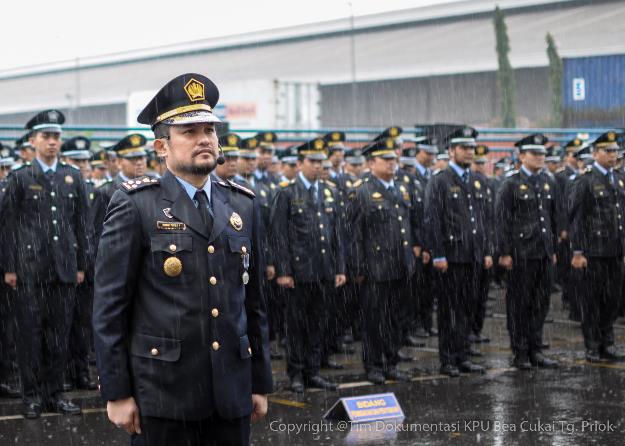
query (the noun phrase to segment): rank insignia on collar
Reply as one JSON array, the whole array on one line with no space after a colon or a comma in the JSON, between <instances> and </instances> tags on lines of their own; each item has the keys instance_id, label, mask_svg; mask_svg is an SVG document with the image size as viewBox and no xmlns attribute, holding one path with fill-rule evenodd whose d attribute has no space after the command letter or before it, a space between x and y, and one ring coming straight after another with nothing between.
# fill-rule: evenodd
<instances>
[{"instance_id":1,"label":"rank insignia on collar","mask_svg":"<svg viewBox=\"0 0 625 446\"><path fill-rule=\"evenodd\" d=\"M241 231L243 226L243 222L240 216L235 212L233 212L231 216L229 221L233 228L237 231Z\"/></svg>"}]
</instances>

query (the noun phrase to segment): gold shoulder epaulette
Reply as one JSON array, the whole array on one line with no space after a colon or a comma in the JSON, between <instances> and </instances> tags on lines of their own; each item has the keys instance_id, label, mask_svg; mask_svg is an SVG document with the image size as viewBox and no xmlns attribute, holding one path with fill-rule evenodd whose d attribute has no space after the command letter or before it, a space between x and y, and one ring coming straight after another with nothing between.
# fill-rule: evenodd
<instances>
[{"instance_id":1,"label":"gold shoulder epaulette","mask_svg":"<svg viewBox=\"0 0 625 446\"><path fill-rule=\"evenodd\" d=\"M121 183L121 190L123 190L127 193L131 193L145 188L149 186L154 186L160 184L158 179L151 177L147 176L143 176L138 178L129 180Z\"/></svg>"}]
</instances>

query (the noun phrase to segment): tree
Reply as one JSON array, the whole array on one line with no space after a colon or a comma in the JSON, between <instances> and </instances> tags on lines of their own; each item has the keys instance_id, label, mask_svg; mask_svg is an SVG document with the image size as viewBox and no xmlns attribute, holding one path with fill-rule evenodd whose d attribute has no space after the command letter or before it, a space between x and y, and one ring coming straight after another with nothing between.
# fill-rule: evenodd
<instances>
[{"instance_id":1,"label":"tree","mask_svg":"<svg viewBox=\"0 0 625 446\"><path fill-rule=\"evenodd\" d=\"M547 48L547 53L549 61L549 80L551 92L551 101L552 105L551 122L552 126L557 127L562 127L562 102L563 104L562 91L563 63L557 51L557 48L553 36L548 32L546 36Z\"/></svg>"},{"instance_id":2,"label":"tree","mask_svg":"<svg viewBox=\"0 0 625 446\"><path fill-rule=\"evenodd\" d=\"M515 96L514 73L510 63L508 55L510 50L509 40L503 13L497 5L495 12L494 22L496 38L496 49L498 61L497 82L500 99L501 114L503 127L515 127Z\"/></svg>"}]
</instances>

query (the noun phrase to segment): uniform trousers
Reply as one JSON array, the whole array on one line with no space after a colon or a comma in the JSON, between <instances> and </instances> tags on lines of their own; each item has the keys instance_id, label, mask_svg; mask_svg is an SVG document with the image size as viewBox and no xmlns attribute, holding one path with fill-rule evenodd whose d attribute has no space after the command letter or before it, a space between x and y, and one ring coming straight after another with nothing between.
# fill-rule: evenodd
<instances>
[{"instance_id":1,"label":"uniform trousers","mask_svg":"<svg viewBox=\"0 0 625 446\"><path fill-rule=\"evenodd\" d=\"M507 316L507 327L509 332L512 350L515 355L524 355L541 352L542 336L542 329L549 306L551 279L550 270L551 260L546 257L542 259L513 259L513 269L508 272L508 283L506 296Z\"/></svg>"},{"instance_id":2,"label":"uniform trousers","mask_svg":"<svg viewBox=\"0 0 625 446\"><path fill-rule=\"evenodd\" d=\"M595 257L588 257L587 269L574 271L577 276L577 283L580 287L580 305L582 324L581 323L586 349L597 350L614 345L614 338L613 325L616 319L621 295L623 276L623 264L622 257L605 258Z\"/></svg>"},{"instance_id":3,"label":"uniform trousers","mask_svg":"<svg viewBox=\"0 0 625 446\"><path fill-rule=\"evenodd\" d=\"M57 282L45 283L29 283L20 282L17 288L17 302L15 308L17 327L18 362L22 381L24 401L45 403L62 391L63 374L66 367L69 331L74 310L76 285Z\"/></svg>"},{"instance_id":4,"label":"uniform trousers","mask_svg":"<svg viewBox=\"0 0 625 446\"><path fill-rule=\"evenodd\" d=\"M455 366L467 360L467 352L469 348L468 336L470 329L470 320L472 309L476 307L478 278L483 266L477 263L449 263L446 272L435 271L438 303L437 311L439 338L439 358L442 366L450 365Z\"/></svg>"},{"instance_id":5,"label":"uniform trousers","mask_svg":"<svg viewBox=\"0 0 625 446\"><path fill-rule=\"evenodd\" d=\"M141 417L140 421L142 434L131 435L131 446L247 446L250 442L250 416L233 419L223 419L215 415L206 419L193 421L168 419L155 417Z\"/></svg>"}]
</instances>

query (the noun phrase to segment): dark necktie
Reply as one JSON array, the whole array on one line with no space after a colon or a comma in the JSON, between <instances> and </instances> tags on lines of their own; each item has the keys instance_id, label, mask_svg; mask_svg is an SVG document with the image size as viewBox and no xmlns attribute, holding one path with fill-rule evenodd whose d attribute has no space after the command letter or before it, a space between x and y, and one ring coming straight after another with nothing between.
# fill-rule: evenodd
<instances>
[{"instance_id":1,"label":"dark necktie","mask_svg":"<svg viewBox=\"0 0 625 446\"><path fill-rule=\"evenodd\" d=\"M427 180L428 178L429 180L431 173L430 169L426 169L425 172L424 176Z\"/></svg>"},{"instance_id":2,"label":"dark necktie","mask_svg":"<svg viewBox=\"0 0 625 446\"><path fill-rule=\"evenodd\" d=\"M469 182L469 171L467 170L465 170L462 175L462 178L465 184L468 184Z\"/></svg>"},{"instance_id":3,"label":"dark necktie","mask_svg":"<svg viewBox=\"0 0 625 446\"><path fill-rule=\"evenodd\" d=\"M609 181L612 186L614 185L614 178L613 173L612 171L608 171L606 175L607 175Z\"/></svg>"},{"instance_id":4,"label":"dark necktie","mask_svg":"<svg viewBox=\"0 0 625 446\"><path fill-rule=\"evenodd\" d=\"M311 185L308 190L310 196L313 203L317 204L317 199L315 187L312 185Z\"/></svg>"},{"instance_id":5,"label":"dark necktie","mask_svg":"<svg viewBox=\"0 0 625 446\"><path fill-rule=\"evenodd\" d=\"M195 194L194 198L198 203L198 208L202 218L203 223L208 226L212 226L212 221L213 213L211 208L206 194L204 190L197 190Z\"/></svg>"},{"instance_id":6,"label":"dark necktie","mask_svg":"<svg viewBox=\"0 0 625 446\"><path fill-rule=\"evenodd\" d=\"M52 185L54 185L54 176L55 174L54 170L50 169L45 172L45 175L47 179L50 183Z\"/></svg>"}]
</instances>

